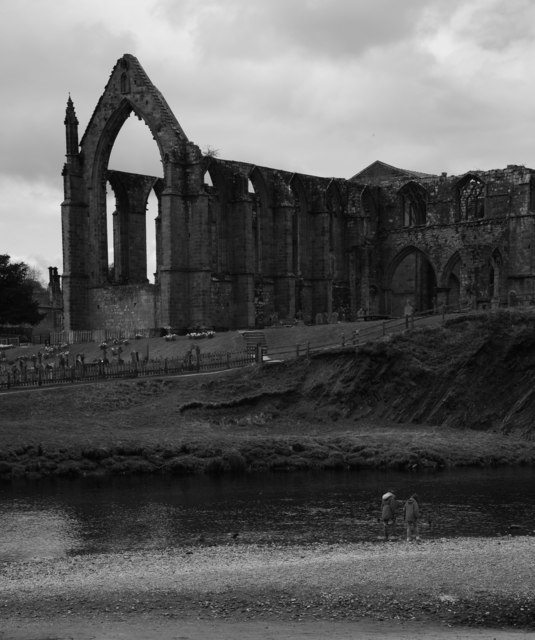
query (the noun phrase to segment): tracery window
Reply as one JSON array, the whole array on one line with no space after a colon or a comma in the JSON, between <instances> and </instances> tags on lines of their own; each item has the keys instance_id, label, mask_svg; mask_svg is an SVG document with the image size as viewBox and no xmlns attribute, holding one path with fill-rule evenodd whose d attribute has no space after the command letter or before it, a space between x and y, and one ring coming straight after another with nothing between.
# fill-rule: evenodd
<instances>
[{"instance_id":1,"label":"tracery window","mask_svg":"<svg viewBox=\"0 0 535 640\"><path fill-rule=\"evenodd\" d=\"M484 217L485 209L484 193L485 189L485 185L478 176L468 175L459 183L458 192L457 220L462 221L474 219L479 219Z\"/></svg>"},{"instance_id":2,"label":"tracery window","mask_svg":"<svg viewBox=\"0 0 535 640\"><path fill-rule=\"evenodd\" d=\"M422 186L412 181L403 186L398 193L401 200L402 215L404 227L408 227L422 225L426 224L426 191Z\"/></svg>"}]
</instances>

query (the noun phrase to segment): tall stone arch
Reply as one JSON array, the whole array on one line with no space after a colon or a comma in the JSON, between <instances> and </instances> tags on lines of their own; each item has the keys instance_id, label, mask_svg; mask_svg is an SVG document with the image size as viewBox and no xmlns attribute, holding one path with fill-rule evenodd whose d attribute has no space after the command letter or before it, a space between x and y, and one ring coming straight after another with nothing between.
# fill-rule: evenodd
<instances>
[{"instance_id":1,"label":"tall stone arch","mask_svg":"<svg viewBox=\"0 0 535 640\"><path fill-rule=\"evenodd\" d=\"M455 251L447 261L442 271L437 292L437 303L440 307L444 306L447 309L454 309L459 306L461 298L461 283L463 278L462 259L459 251Z\"/></svg>"},{"instance_id":2,"label":"tall stone arch","mask_svg":"<svg viewBox=\"0 0 535 640\"><path fill-rule=\"evenodd\" d=\"M67 161L63 170L65 198L62 207L62 220L64 255L64 275L63 280L66 329L98 328L108 324L122 325L186 327L195 324L202 324L209 320L210 276L207 266L207 248L200 243L198 251L190 251L191 239L203 235L207 222L207 196L202 186L201 151L189 141L165 100L133 55L125 54L116 64L94 111L78 148L77 139L77 122L72 103L69 99L65 121L67 137ZM105 290L108 285L108 273L106 209L106 183L109 158L118 133L132 112L149 127L158 148L163 168L162 186L159 193L158 291L148 285L123 290L122 318L110 303L118 293ZM189 294L193 289L198 294L192 303ZM105 316L107 310L116 316Z\"/></svg>"},{"instance_id":3,"label":"tall stone arch","mask_svg":"<svg viewBox=\"0 0 535 640\"><path fill-rule=\"evenodd\" d=\"M386 295L385 304L387 313L394 316L402 316L404 305L410 301L415 311L426 311L432 309L436 303L437 281L435 268L430 259L421 249L411 245L406 247L399 252L390 263L386 272L385 285Z\"/></svg>"}]
</instances>

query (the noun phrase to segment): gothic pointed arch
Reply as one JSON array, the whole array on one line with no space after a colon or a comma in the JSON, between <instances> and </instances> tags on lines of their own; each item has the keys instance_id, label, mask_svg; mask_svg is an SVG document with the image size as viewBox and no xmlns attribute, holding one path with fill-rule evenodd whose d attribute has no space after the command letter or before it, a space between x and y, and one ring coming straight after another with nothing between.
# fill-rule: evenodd
<instances>
[{"instance_id":1,"label":"gothic pointed arch","mask_svg":"<svg viewBox=\"0 0 535 640\"><path fill-rule=\"evenodd\" d=\"M424 187L415 181L409 181L399 189L398 194L399 203L401 210L402 222L402 226L408 227L424 225L426 223L427 207L427 193Z\"/></svg>"},{"instance_id":2,"label":"gothic pointed arch","mask_svg":"<svg viewBox=\"0 0 535 640\"><path fill-rule=\"evenodd\" d=\"M408 300L416 311L428 311L435 306L437 287L436 271L428 255L415 246L411 245L402 249L393 259L388 266L385 279L385 287L389 294L389 298L387 302L388 312L394 316L402 316L404 305Z\"/></svg>"},{"instance_id":3,"label":"gothic pointed arch","mask_svg":"<svg viewBox=\"0 0 535 640\"><path fill-rule=\"evenodd\" d=\"M248 193L252 200L252 215L253 237L255 260L255 274L257 278L271 277L273 273L274 223L272 206L267 179L260 167L254 166L248 174L248 179L253 188L253 192Z\"/></svg>"},{"instance_id":4,"label":"gothic pointed arch","mask_svg":"<svg viewBox=\"0 0 535 640\"><path fill-rule=\"evenodd\" d=\"M376 233L378 225L379 215L379 201L377 189L369 185L365 185L360 193L360 208L362 212L362 218L361 233L363 237L372 236Z\"/></svg>"},{"instance_id":5,"label":"gothic pointed arch","mask_svg":"<svg viewBox=\"0 0 535 640\"><path fill-rule=\"evenodd\" d=\"M132 112L147 125L158 148L163 167L165 190L176 191L176 185L172 184L170 167L178 163L180 158L187 154L188 140L178 122L162 96L152 83L135 57L126 53L116 64L102 95L92 115L87 128L80 142L80 150L84 160L89 198L88 206L89 220L89 238L93 244L90 256L89 274L90 280L97 284L106 281L108 271L105 191L106 173L111 152L119 131ZM124 92L127 87L137 89Z\"/></svg>"},{"instance_id":6,"label":"gothic pointed arch","mask_svg":"<svg viewBox=\"0 0 535 640\"><path fill-rule=\"evenodd\" d=\"M208 218L207 222L208 234L205 240L209 246L208 252L212 277L220 279L226 277L233 267L230 260L233 230L228 207L229 191L228 185L232 183L232 176L223 164L214 159L205 157L202 168L204 176L203 180L204 190L207 196Z\"/></svg>"},{"instance_id":7,"label":"gothic pointed arch","mask_svg":"<svg viewBox=\"0 0 535 640\"><path fill-rule=\"evenodd\" d=\"M461 277L462 261L459 251L455 251L447 261L442 271L439 285L443 293L443 298L442 302L448 307L453 308L459 304L461 292Z\"/></svg>"},{"instance_id":8,"label":"gothic pointed arch","mask_svg":"<svg viewBox=\"0 0 535 640\"><path fill-rule=\"evenodd\" d=\"M485 190L486 186L483 180L475 173L467 173L457 182L455 187L456 193L456 220L461 222L471 220L484 218L485 214Z\"/></svg>"}]
</instances>

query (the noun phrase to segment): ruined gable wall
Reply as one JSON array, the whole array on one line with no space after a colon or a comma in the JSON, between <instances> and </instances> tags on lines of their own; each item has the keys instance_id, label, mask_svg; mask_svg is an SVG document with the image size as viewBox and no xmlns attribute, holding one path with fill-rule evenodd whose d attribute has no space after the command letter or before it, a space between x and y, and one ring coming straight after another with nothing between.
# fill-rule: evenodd
<instances>
[{"instance_id":1,"label":"ruined gable wall","mask_svg":"<svg viewBox=\"0 0 535 640\"><path fill-rule=\"evenodd\" d=\"M511 274L518 268L530 273L533 262L533 243L526 238L533 238L533 217L528 215L530 180L531 171L520 167L508 167L508 169L477 173L486 185L485 218L456 221L457 189L461 176L426 179L419 182L426 188L428 196L426 225L404 227L398 192L403 185L403 179L381 184L381 215L378 247L385 270L382 280L383 289L388 289L397 257L410 246L416 248L428 258L435 272L438 288L447 286L447 265L457 251L462 259L461 283L467 299L481 295L484 287L480 281L486 274L491 257L496 250L504 262L502 276L507 272ZM506 285L505 277L502 277L500 294L504 296Z\"/></svg>"}]
</instances>

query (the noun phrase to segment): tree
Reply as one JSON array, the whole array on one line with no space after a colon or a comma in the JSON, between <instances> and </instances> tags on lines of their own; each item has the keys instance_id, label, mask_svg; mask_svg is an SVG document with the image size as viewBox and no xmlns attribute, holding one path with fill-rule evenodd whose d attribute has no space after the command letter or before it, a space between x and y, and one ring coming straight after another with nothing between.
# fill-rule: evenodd
<instances>
[{"instance_id":1,"label":"tree","mask_svg":"<svg viewBox=\"0 0 535 640\"><path fill-rule=\"evenodd\" d=\"M38 312L38 303L33 299L34 283L28 276L30 268L23 262L10 262L10 255L0 255L0 324L38 324L44 316Z\"/></svg>"}]
</instances>

